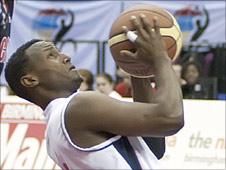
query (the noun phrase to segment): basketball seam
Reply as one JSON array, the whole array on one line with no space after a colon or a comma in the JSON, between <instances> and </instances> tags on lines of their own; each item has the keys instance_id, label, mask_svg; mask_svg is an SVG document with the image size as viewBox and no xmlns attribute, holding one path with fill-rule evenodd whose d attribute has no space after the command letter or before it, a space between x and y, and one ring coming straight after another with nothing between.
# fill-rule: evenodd
<instances>
[{"instance_id":1,"label":"basketball seam","mask_svg":"<svg viewBox=\"0 0 226 170\"><path fill-rule=\"evenodd\" d=\"M162 16L168 20L169 20L169 18L163 15L161 14L163 13L157 13L159 12L152 11L152 12L161 16ZM129 11L123 14L124 16L124 14L128 14L135 11L140 11L138 10L132 10L134 11ZM113 34L110 38L114 37L116 35L124 33L122 32L118 32L120 33ZM142 11L146 11L150 12L150 10L144 10ZM172 23L173 25L170 27L174 26L174 24L173 20ZM163 28L171 28L169 27L160 27ZM116 21L117 21L117 20L116 19Z\"/></svg>"},{"instance_id":2,"label":"basketball seam","mask_svg":"<svg viewBox=\"0 0 226 170\"><path fill-rule=\"evenodd\" d=\"M113 44L110 46L111 48L120 43L122 43L126 41L128 41L128 39L124 39L126 40L120 41L118 42Z\"/></svg>"},{"instance_id":3,"label":"basketball seam","mask_svg":"<svg viewBox=\"0 0 226 170\"><path fill-rule=\"evenodd\" d=\"M174 41L174 42L171 46L167 48L167 50L171 49L176 43L176 42L180 37L181 36L177 37L176 41ZM111 46L112 47L113 47L118 44L122 43L126 41L128 41L128 39L121 41L116 43ZM165 37L169 37L172 38L170 36L162 36Z\"/></svg>"},{"instance_id":4,"label":"basketball seam","mask_svg":"<svg viewBox=\"0 0 226 170\"><path fill-rule=\"evenodd\" d=\"M176 43L180 36L175 40L174 41L174 42L171 46L166 49L169 50L176 44ZM171 37L169 36L163 36L166 37Z\"/></svg>"},{"instance_id":5,"label":"basketball seam","mask_svg":"<svg viewBox=\"0 0 226 170\"><path fill-rule=\"evenodd\" d=\"M177 46L176 51L176 52L173 59L172 58L172 62L179 54L181 50L183 42L183 38L182 33L178 24L175 17L170 13L171 12L165 11L172 17L174 25L178 31L179 33L179 35L176 42L176 48ZM179 38L180 38L182 42L181 46L178 47Z\"/></svg>"},{"instance_id":6,"label":"basketball seam","mask_svg":"<svg viewBox=\"0 0 226 170\"><path fill-rule=\"evenodd\" d=\"M176 44L177 40L180 40L178 39L182 36L179 35L176 40L175 42L174 40L174 43L168 48L166 49L169 50L170 49ZM111 44L111 48L118 44L122 43L126 41L128 41L128 39L125 39L125 40L115 43L112 45ZM170 36L161 36L164 37L169 37L172 38Z\"/></svg>"},{"instance_id":7,"label":"basketball seam","mask_svg":"<svg viewBox=\"0 0 226 170\"><path fill-rule=\"evenodd\" d=\"M169 28L161 28L160 30L161 32L161 29L172 29L172 28L177 30L178 34L179 33L178 37L174 37L176 41L180 39L178 38L181 38L180 29L178 29L177 24L173 23L175 24L171 27ZM111 47L117 44L125 41L129 39L127 38L124 39L123 37L124 40L116 43L113 43L109 44L110 46ZM124 34L122 33L117 35L116 35L112 37L108 40L108 42L113 41L111 40L118 36ZM164 36L163 34L163 37L170 37L166 35ZM135 30L134 32L136 32Z\"/></svg>"},{"instance_id":8,"label":"basketball seam","mask_svg":"<svg viewBox=\"0 0 226 170\"><path fill-rule=\"evenodd\" d=\"M170 19L165 15L161 15L163 14L155 11L151 11L154 13L155 13L159 15L164 17L165 18ZM129 11L123 14L123 15L126 14L136 11L140 11L140 9L136 9L138 10ZM146 11L150 12L151 10L144 9L144 10L141 11ZM167 26L166 28L168 28ZM170 17L171 19L171 16ZM172 23L173 23L173 22L172 21Z\"/></svg>"}]
</instances>

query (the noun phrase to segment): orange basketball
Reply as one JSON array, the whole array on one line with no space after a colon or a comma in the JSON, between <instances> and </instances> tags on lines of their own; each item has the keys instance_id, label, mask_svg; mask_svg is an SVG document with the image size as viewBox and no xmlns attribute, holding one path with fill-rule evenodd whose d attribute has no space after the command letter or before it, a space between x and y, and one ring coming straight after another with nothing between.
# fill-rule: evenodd
<instances>
[{"instance_id":1,"label":"orange basketball","mask_svg":"<svg viewBox=\"0 0 226 170\"><path fill-rule=\"evenodd\" d=\"M176 59L178 56L182 47L182 34L180 30L179 26L176 20L173 15L166 10L157 6L151 5L138 5L131 8L123 12L114 22L111 28L108 42L110 49L112 55L117 65L123 69L126 72L133 76L142 78L149 77L153 76L153 71L151 67L142 61L136 60L132 58L124 57L120 56L120 50L129 50L133 52L136 51L134 44L128 40L123 31L122 26L126 25L130 31L136 31L130 20L131 15L138 17L141 13L145 15L150 21L151 24L155 15L158 19L158 23L160 28L160 32L162 36L168 54L172 61Z\"/></svg>"}]
</instances>

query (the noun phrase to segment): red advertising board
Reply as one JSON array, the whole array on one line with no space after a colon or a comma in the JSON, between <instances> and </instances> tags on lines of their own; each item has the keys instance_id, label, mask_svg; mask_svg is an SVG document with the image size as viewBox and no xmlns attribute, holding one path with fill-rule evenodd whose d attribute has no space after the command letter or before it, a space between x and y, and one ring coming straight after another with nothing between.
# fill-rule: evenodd
<instances>
[{"instance_id":1,"label":"red advertising board","mask_svg":"<svg viewBox=\"0 0 226 170\"><path fill-rule=\"evenodd\" d=\"M1 103L0 107L1 119L1 165L1 169L60 169L47 155L45 135L45 129L46 127L43 115L42 114L42 110L38 107L34 105L27 102L11 102L9 103Z\"/></svg>"}]
</instances>

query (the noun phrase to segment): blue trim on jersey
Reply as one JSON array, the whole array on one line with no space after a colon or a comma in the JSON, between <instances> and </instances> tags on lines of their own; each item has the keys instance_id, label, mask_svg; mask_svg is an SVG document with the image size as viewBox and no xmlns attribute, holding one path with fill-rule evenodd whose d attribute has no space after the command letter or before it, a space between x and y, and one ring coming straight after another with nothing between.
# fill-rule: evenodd
<instances>
[{"instance_id":1,"label":"blue trim on jersey","mask_svg":"<svg viewBox=\"0 0 226 170\"><path fill-rule=\"evenodd\" d=\"M116 149L122 156L127 162L133 170L137 170L141 169L141 167L137 157L134 150L133 149L127 138L128 137L121 137L120 139L114 142L113 141L113 145Z\"/></svg>"},{"instance_id":2,"label":"blue trim on jersey","mask_svg":"<svg viewBox=\"0 0 226 170\"><path fill-rule=\"evenodd\" d=\"M93 152L102 150L110 146L111 145L113 144L111 143L109 143L109 144L103 147L98 149L86 150L81 150L84 152Z\"/></svg>"},{"instance_id":3,"label":"blue trim on jersey","mask_svg":"<svg viewBox=\"0 0 226 170\"><path fill-rule=\"evenodd\" d=\"M142 137L143 139L150 149L158 159L161 159L163 156L165 152L165 138L163 137Z\"/></svg>"},{"instance_id":4,"label":"blue trim on jersey","mask_svg":"<svg viewBox=\"0 0 226 170\"><path fill-rule=\"evenodd\" d=\"M85 148L80 147L75 144L71 139L70 135L68 133L65 125L66 125L65 121L66 117L66 111L67 106L70 101L78 92L74 93L70 96L66 98L61 98L62 101L59 102L65 102L65 107L64 105L61 114L61 125L62 131L64 135L67 140L75 149L85 152L93 152L102 150L110 146L114 142L120 139L122 137L118 135L116 135L101 143L91 147ZM51 110L50 107L52 105L56 105L53 103L61 99L54 99L56 100L51 101L46 108L44 112L44 114L48 122L49 117L47 113L50 112L47 110ZM67 101L64 101L65 99Z\"/></svg>"}]
</instances>

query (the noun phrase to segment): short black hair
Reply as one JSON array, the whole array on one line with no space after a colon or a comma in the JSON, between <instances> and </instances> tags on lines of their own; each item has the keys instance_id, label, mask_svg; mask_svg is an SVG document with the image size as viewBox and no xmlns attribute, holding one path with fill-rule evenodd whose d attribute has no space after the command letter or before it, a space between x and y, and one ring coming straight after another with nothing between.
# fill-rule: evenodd
<instances>
[{"instance_id":1,"label":"short black hair","mask_svg":"<svg viewBox=\"0 0 226 170\"><path fill-rule=\"evenodd\" d=\"M19 47L11 56L8 61L5 68L5 77L8 84L14 93L20 97L25 98L23 99L29 100L28 93L27 95L27 91L24 87L20 82L20 78L28 72L30 68L29 65L29 57L26 53L26 50L32 45L37 42L41 41L43 40L37 39L32 39Z\"/></svg>"},{"instance_id":2,"label":"short black hair","mask_svg":"<svg viewBox=\"0 0 226 170\"><path fill-rule=\"evenodd\" d=\"M202 76L203 73L202 72L201 65L196 61L189 61L187 62L182 65L181 76L184 80L185 76L185 75L189 66L192 65L196 67L199 73L199 76Z\"/></svg>"}]
</instances>

